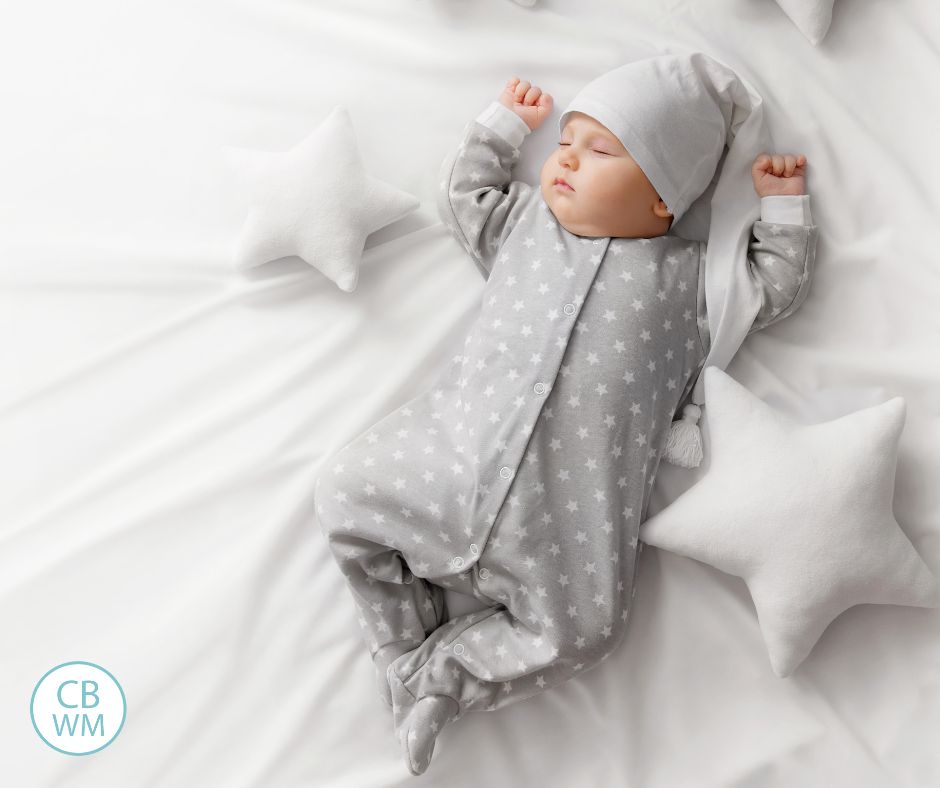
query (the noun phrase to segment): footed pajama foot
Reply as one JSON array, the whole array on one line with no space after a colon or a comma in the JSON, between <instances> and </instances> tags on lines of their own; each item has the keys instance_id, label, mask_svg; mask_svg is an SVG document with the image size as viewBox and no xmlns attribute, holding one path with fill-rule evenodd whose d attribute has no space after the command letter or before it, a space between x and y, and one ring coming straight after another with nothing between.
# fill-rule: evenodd
<instances>
[{"instance_id":1,"label":"footed pajama foot","mask_svg":"<svg viewBox=\"0 0 940 788\"><path fill-rule=\"evenodd\" d=\"M446 723L458 717L459 706L456 700L444 695L429 695L416 700L403 684L394 669L394 665L388 665L388 683L392 692L394 721L395 729L405 755L406 764L412 775L421 775L428 768L433 752L436 739L441 730Z\"/></svg>"},{"instance_id":2,"label":"footed pajama foot","mask_svg":"<svg viewBox=\"0 0 940 788\"><path fill-rule=\"evenodd\" d=\"M444 725L455 716L458 709L457 703L447 696L433 695L418 700L399 733L407 765L413 776L423 774L430 764L437 736Z\"/></svg>"},{"instance_id":3,"label":"footed pajama foot","mask_svg":"<svg viewBox=\"0 0 940 788\"><path fill-rule=\"evenodd\" d=\"M380 648L373 656L374 663L376 670L376 680L380 696L384 703L390 707L392 706L392 698L388 680L387 671L392 662L400 656L415 649L415 645L399 642L389 644Z\"/></svg>"}]
</instances>

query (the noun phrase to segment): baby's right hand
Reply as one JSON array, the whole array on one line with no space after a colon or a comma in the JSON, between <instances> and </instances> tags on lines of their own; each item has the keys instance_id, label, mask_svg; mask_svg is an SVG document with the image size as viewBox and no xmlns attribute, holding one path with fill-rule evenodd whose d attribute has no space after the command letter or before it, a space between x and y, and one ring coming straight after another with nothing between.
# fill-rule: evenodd
<instances>
[{"instance_id":1,"label":"baby's right hand","mask_svg":"<svg viewBox=\"0 0 940 788\"><path fill-rule=\"evenodd\" d=\"M498 100L502 104L514 112L534 131L552 113L553 101L551 94L543 93L539 87L533 86L527 81L514 77L508 81Z\"/></svg>"}]
</instances>

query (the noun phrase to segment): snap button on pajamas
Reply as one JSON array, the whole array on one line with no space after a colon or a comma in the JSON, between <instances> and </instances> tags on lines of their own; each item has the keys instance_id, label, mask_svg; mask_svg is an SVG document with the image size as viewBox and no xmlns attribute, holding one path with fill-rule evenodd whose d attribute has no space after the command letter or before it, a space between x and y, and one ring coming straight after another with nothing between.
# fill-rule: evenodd
<instances>
[{"instance_id":1,"label":"snap button on pajamas","mask_svg":"<svg viewBox=\"0 0 940 788\"><path fill-rule=\"evenodd\" d=\"M661 452L673 417L691 390L708 348L702 244L667 235L651 239L581 238L558 225L538 189L508 179L518 149L479 120L469 128L458 154L445 163L441 210L486 277L479 314L458 353L444 367L432 387L374 425L331 458L317 480L315 502L320 525L357 605L360 625L372 655L389 645L403 652L386 667L394 718L415 775L426 769L439 727L473 709L492 710L541 692L601 663L624 636L634 594L639 524L644 520ZM806 242L806 227L774 232L761 227L769 290L766 321L783 311L780 301L793 300L803 281L804 259L792 263L780 244ZM451 618L445 608L445 587L487 602L487 609ZM449 698L423 706L422 699Z\"/></svg>"}]
</instances>

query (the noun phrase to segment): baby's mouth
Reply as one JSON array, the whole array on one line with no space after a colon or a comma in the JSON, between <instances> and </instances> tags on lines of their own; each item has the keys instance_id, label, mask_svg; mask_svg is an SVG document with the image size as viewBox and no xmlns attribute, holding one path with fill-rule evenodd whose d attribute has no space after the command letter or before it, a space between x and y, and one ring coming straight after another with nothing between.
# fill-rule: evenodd
<instances>
[{"instance_id":1,"label":"baby's mouth","mask_svg":"<svg viewBox=\"0 0 940 788\"><path fill-rule=\"evenodd\" d=\"M564 191L574 191L573 187L572 187L562 178L555 178L553 183L553 187L557 188Z\"/></svg>"}]
</instances>

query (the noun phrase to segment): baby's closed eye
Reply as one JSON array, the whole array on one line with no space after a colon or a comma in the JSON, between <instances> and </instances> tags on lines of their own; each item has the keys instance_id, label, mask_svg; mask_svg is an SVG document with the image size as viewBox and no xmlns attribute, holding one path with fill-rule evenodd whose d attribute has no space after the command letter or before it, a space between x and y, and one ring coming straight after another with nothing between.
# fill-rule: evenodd
<instances>
[{"instance_id":1,"label":"baby's closed eye","mask_svg":"<svg viewBox=\"0 0 940 788\"><path fill-rule=\"evenodd\" d=\"M614 155L606 151L599 149L591 149L595 152L605 155ZM559 146L568 146L572 143L558 142Z\"/></svg>"}]
</instances>

